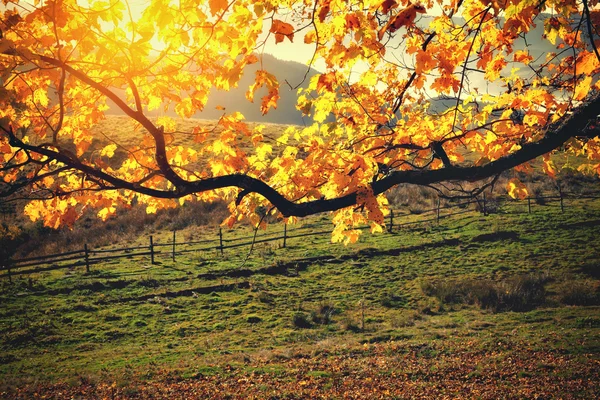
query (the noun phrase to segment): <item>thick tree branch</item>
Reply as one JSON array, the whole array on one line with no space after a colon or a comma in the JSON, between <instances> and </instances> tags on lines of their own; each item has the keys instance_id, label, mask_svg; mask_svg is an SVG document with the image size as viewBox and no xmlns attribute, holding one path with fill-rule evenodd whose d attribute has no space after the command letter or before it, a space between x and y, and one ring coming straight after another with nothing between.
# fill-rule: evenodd
<instances>
[{"instance_id":1,"label":"thick tree branch","mask_svg":"<svg viewBox=\"0 0 600 400\"><path fill-rule=\"evenodd\" d=\"M9 136L11 146L38 153L112 185L112 189L125 189L159 198L177 198L196 193L228 187L237 187L243 190L237 198L238 205L244 195L258 193L264 197L286 217L293 216L301 217L323 212L333 211L356 204L356 192L338 198L314 200L302 203L296 203L287 199L264 181L242 174L233 174L191 182L183 180L176 190L161 190L148 188L113 176L61 153L46 148L42 148L24 143L11 132ZM371 184L374 194L378 195L399 184L404 183L420 185L429 185L446 181L477 181L489 178L547 153L559 147L571 138L577 136L585 130L590 121L596 120L600 106L600 95L596 95L593 99L576 109L574 113L564 119L560 124L549 127L545 132L544 137L537 142L525 144L516 152L484 165L467 167L451 166L435 170L428 169L390 172L387 176Z\"/></svg>"},{"instance_id":2,"label":"thick tree branch","mask_svg":"<svg viewBox=\"0 0 600 400\"><path fill-rule=\"evenodd\" d=\"M141 110L134 110L129 106L118 96L114 92L92 79L88 75L57 59L45 56L40 56L41 60L54 66L61 68L104 95L111 100L127 115L139 123L148 131L155 141L156 147L155 159L158 165L165 178L169 180L174 186L178 187L186 182L170 167L166 153L166 146L163 129L157 127L145 116Z\"/></svg>"}]
</instances>

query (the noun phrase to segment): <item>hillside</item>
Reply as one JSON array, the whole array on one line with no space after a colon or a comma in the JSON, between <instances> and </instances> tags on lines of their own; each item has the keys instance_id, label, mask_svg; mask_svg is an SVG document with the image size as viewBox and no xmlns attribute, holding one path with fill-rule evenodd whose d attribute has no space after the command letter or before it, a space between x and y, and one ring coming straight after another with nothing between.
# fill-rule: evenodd
<instances>
[{"instance_id":1,"label":"hillside","mask_svg":"<svg viewBox=\"0 0 600 400\"><path fill-rule=\"evenodd\" d=\"M487 217L473 211L447 217L439 225L431 222L397 228L391 233L364 236L359 243L347 247L330 245L328 235L290 239L284 249L280 243L258 243L246 263L247 248L226 249L222 257L217 251L183 253L173 261L169 253L169 231L154 232L156 243L166 244L156 266L143 258L122 259L94 265L89 273L81 269L51 271L0 282L0 302L5 305L0 312L0 398L64 397L153 398L316 398L338 398L352 392L353 398L436 397L470 398L477 394L484 398L592 398L598 393L600 341L599 251L594 244L600 220L599 200L570 199L563 214L555 203L535 206L530 215L522 205L508 206ZM217 237L215 230L197 229L178 232L186 240L200 241ZM251 233L244 228L224 233L228 244ZM118 246L147 243L147 237L115 242ZM320 223L324 220L312 219L303 224Z\"/></svg>"},{"instance_id":2,"label":"hillside","mask_svg":"<svg viewBox=\"0 0 600 400\"><path fill-rule=\"evenodd\" d=\"M273 123L291 125L303 125L310 123L310 119L303 118L301 112L296 109L296 90L291 90L290 85L294 87L301 84L301 87L307 87L311 77L315 75L317 71L297 62L280 60L269 54L262 54L262 68L275 75L280 85L280 98L276 109L271 109L264 117L260 111L260 100L268 91L264 87L256 91L254 103L249 102L245 96L249 86L254 83L255 73L261 67L261 63L251 64L245 69L238 86L227 91L212 90L204 110L193 115L192 118L211 120L218 120L226 112L231 113L235 111L241 112L245 117L246 121L265 123ZM109 109L106 113L110 115L125 115L113 103L109 102ZM154 111L149 113L149 117L157 117L163 115L178 117L175 111L171 110L165 114L161 111ZM217 106L225 107L225 110L216 109Z\"/></svg>"}]
</instances>

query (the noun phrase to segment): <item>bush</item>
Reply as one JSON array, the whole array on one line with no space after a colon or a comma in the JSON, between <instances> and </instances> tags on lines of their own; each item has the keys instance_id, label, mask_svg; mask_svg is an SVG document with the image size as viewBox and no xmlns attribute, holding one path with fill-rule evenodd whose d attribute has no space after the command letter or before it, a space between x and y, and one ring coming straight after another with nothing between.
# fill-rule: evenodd
<instances>
[{"instance_id":1,"label":"bush","mask_svg":"<svg viewBox=\"0 0 600 400\"><path fill-rule=\"evenodd\" d=\"M489 309L495 312L506 311L525 311L530 310L540 305L545 301L546 293L544 286L548 279L545 275L519 275L503 282L497 282L486 279L478 279L448 280L422 283L421 287L424 294L428 296L437 298L442 304L474 304L483 309Z\"/></svg>"},{"instance_id":2,"label":"bush","mask_svg":"<svg viewBox=\"0 0 600 400\"><path fill-rule=\"evenodd\" d=\"M356 333L361 331L361 329L357 322L349 315L345 315L345 316L342 320L339 325L341 330L346 331L350 331Z\"/></svg>"},{"instance_id":3,"label":"bush","mask_svg":"<svg viewBox=\"0 0 600 400\"><path fill-rule=\"evenodd\" d=\"M594 287L594 285L587 281L582 282L570 282L562 288L559 300L562 304L577 306L589 306L600 305L600 296L599 287Z\"/></svg>"},{"instance_id":4,"label":"bush","mask_svg":"<svg viewBox=\"0 0 600 400\"><path fill-rule=\"evenodd\" d=\"M404 296L395 294L390 292L386 292L381 295L379 300L380 304L385 307L390 308L399 308L404 306L408 303L408 299Z\"/></svg>"},{"instance_id":5,"label":"bush","mask_svg":"<svg viewBox=\"0 0 600 400\"><path fill-rule=\"evenodd\" d=\"M250 315L246 317L246 322L250 324L254 324L262 322L262 320L259 316L255 315Z\"/></svg>"},{"instance_id":6,"label":"bush","mask_svg":"<svg viewBox=\"0 0 600 400\"><path fill-rule=\"evenodd\" d=\"M332 317L335 313L335 309L332 304L326 303L321 303L315 311L311 312L311 320L316 324L326 325L332 322Z\"/></svg>"},{"instance_id":7,"label":"bush","mask_svg":"<svg viewBox=\"0 0 600 400\"><path fill-rule=\"evenodd\" d=\"M296 312L292 317L292 322L294 326L294 327L303 329L312 327L312 324L308 317L305 313L300 312Z\"/></svg>"},{"instance_id":8,"label":"bush","mask_svg":"<svg viewBox=\"0 0 600 400\"><path fill-rule=\"evenodd\" d=\"M502 291L499 295L499 310L520 311L526 311L534 308L542 304L545 300L546 293L544 285L549 279L543 275L525 275L516 277L511 279L501 286Z\"/></svg>"}]
</instances>

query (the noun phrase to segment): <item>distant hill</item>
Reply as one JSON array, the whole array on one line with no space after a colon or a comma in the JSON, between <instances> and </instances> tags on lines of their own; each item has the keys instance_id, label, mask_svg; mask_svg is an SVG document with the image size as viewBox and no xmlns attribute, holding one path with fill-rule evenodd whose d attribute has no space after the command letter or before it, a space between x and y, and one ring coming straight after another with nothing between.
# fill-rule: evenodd
<instances>
[{"instance_id":1,"label":"distant hill","mask_svg":"<svg viewBox=\"0 0 600 400\"><path fill-rule=\"evenodd\" d=\"M319 72L298 62L281 60L269 54L262 54L262 67L266 70L275 75L280 85L280 98L276 109L271 109L265 116L261 115L260 108L261 98L268 93L264 87L256 91L253 104L244 97L249 87L254 83L255 73L260 67L260 63L253 64L246 67L240 80L238 87L225 91L215 89L210 93L208 101L203 111L195 114L191 117L210 120L220 119L224 112L231 113L235 111L241 112L245 116L246 121L255 122L302 125L309 124L312 120L306 117L302 118L302 113L296 109L297 90L292 90L286 81L293 87L303 82L301 87L307 87L311 77ZM117 107L109 103L107 114L116 115L124 115ZM173 117L178 115L171 109L166 115ZM166 114L158 114L154 111L149 113L151 117ZM217 106L225 107L225 111L217 109Z\"/></svg>"},{"instance_id":2,"label":"distant hill","mask_svg":"<svg viewBox=\"0 0 600 400\"><path fill-rule=\"evenodd\" d=\"M267 94L267 89L263 87L255 93L253 104L244 97L248 87L254 83L255 73L260 67L259 63L250 65L246 68L237 88L227 91L213 91L203 112L196 114L195 117L206 119L217 119L223 114L223 110L216 110L216 106L220 105L225 107L227 112L239 111L245 116L247 121L302 125L310 123L310 118L302 117L302 113L296 109L297 90L291 90L290 85L294 87L302 82L306 73L306 80L302 83L302 87L307 87L311 77L318 73L317 71L297 62L278 59L271 55L264 54L262 60L263 68L276 76L280 86L280 98L276 109L271 109L265 116L261 115L260 108L261 98Z\"/></svg>"},{"instance_id":3,"label":"distant hill","mask_svg":"<svg viewBox=\"0 0 600 400\"><path fill-rule=\"evenodd\" d=\"M218 119L225 112L230 113L236 111L241 112L249 122L307 125L312 122L311 118L302 116L301 112L296 109L297 90L292 90L286 81L293 87L302 82L302 87L307 87L311 77L319 72L298 62L281 60L270 54L262 54L262 67L276 76L280 84L280 97L277 109L271 109L266 116L261 115L260 106L261 99L267 92L267 88L262 88L255 93L255 100L253 104L244 97L248 87L254 83L255 73L260 67L259 63L247 66L237 87L229 91L213 90L203 111L195 114L193 118L212 120ZM520 37L515 41L514 51L528 49L534 60L532 67L544 62L545 54L556 51L556 47L543 38L544 31L543 20L546 16L542 14L537 24L527 36L527 41ZM431 111L440 113L456 104L456 100L442 97L433 97ZM493 91L501 88L497 85L491 85L483 80L483 75L471 74L471 86L480 88L483 92L487 89ZM519 63L521 70L517 73L525 78L532 75L532 70ZM109 102L110 109L106 114L124 115L119 109ZM418 21L418 25L427 26L433 17L424 16ZM507 75L515 64L509 62L503 72ZM151 117L163 115L162 111L149 113ZM166 115L177 117L174 111L170 110ZM225 107L225 111L217 109L217 106ZM464 23L464 19L456 18L458 22Z\"/></svg>"}]
</instances>

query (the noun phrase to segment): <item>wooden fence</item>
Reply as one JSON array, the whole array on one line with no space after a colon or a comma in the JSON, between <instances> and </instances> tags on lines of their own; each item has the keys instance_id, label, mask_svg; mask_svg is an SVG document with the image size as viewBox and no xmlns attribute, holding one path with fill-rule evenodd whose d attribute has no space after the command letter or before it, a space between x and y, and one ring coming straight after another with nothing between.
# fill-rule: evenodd
<instances>
[{"instance_id":1,"label":"wooden fence","mask_svg":"<svg viewBox=\"0 0 600 400\"><path fill-rule=\"evenodd\" d=\"M84 265L86 272L90 272L91 266L101 262L122 258L149 257L152 264L156 263L157 255L168 255L174 262L177 255L193 252L197 253L214 251L223 255L225 250L256 244L279 241L284 249L290 239L331 234L331 222L319 222L291 228L284 224L281 231L233 238L226 238L222 229L219 230L215 239L181 242L177 242L176 231L173 231L172 240L164 243L155 242L153 236L149 236L149 245L114 249L89 249L87 244L80 250L42 256L9 260L5 266L0 266L1 277L13 278L11 276L37 273L60 269L70 269ZM547 196L516 200L506 197L487 198L484 196L459 203L452 203L442 206L439 197L435 202L435 206L417 214L405 211L391 210L386 222L387 231L391 233L396 229L412 225L428 223L439 223L442 219L467 213L477 211L485 215L496 212L505 204L522 204L524 208L510 211L514 213L532 213L533 206L539 203L549 207L552 202L559 203L555 206L560 208L561 212L565 212L566 200L575 199L591 200L600 198L600 195L577 196L561 193L557 195ZM371 228L366 224L353 229L366 229ZM407 221L409 216L418 219Z\"/></svg>"}]
</instances>

